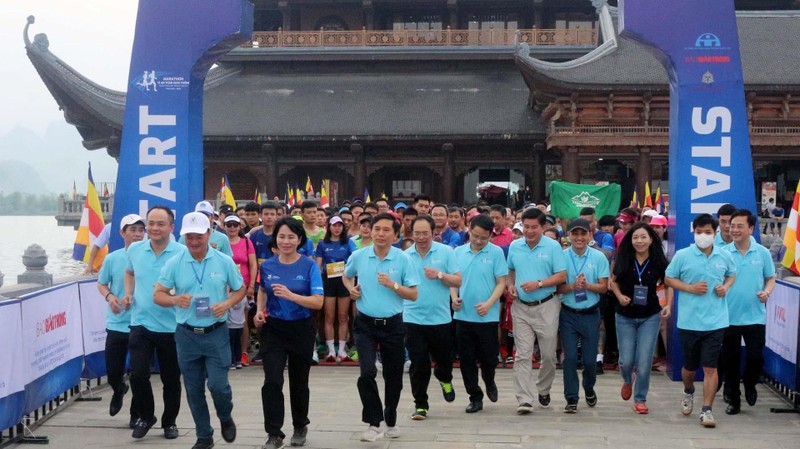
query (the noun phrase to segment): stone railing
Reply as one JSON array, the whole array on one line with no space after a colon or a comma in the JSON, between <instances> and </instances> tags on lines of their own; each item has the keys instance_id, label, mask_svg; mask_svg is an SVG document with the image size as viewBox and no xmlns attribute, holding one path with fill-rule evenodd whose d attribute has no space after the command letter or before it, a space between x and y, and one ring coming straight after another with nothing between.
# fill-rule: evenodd
<instances>
[{"instance_id":1,"label":"stone railing","mask_svg":"<svg viewBox=\"0 0 800 449\"><path fill-rule=\"evenodd\" d=\"M22 261L26 269L23 273L17 276L17 283L3 287L4 278L4 274L0 271L0 300L7 298L14 298L41 290L45 288L70 282L80 279L86 279L86 276L74 276L54 279L53 275L45 270L49 259L44 249L39 244L32 244L23 252Z\"/></svg>"},{"instance_id":2,"label":"stone railing","mask_svg":"<svg viewBox=\"0 0 800 449\"><path fill-rule=\"evenodd\" d=\"M512 46L515 42L515 35L519 30L519 42L535 46L578 46L593 47L597 45L598 35L596 30L574 29L530 29L522 30L500 29L478 30L457 30L448 28L440 30L368 30L364 29L355 31L295 31L253 32L252 41L241 45L246 48L295 47L359 47L410 46Z\"/></svg>"},{"instance_id":3,"label":"stone railing","mask_svg":"<svg viewBox=\"0 0 800 449\"><path fill-rule=\"evenodd\" d=\"M79 196L73 199L62 195L58 200L58 211L55 217L57 221L58 226L73 226L76 230L80 223L85 200L85 196ZM100 197L99 199L102 212L104 217L104 221L107 222L111 219L113 211L113 196L108 197Z\"/></svg>"}]
</instances>

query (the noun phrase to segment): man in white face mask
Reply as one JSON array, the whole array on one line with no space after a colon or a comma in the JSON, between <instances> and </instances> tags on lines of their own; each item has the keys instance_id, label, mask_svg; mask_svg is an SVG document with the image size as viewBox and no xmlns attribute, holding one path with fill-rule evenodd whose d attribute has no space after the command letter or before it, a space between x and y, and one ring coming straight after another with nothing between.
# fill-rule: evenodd
<instances>
[{"instance_id":1,"label":"man in white face mask","mask_svg":"<svg viewBox=\"0 0 800 449\"><path fill-rule=\"evenodd\" d=\"M682 372L684 395L682 402L682 413L687 416L692 413L693 403L695 371L702 366L704 375L703 388L703 404L699 422L705 427L715 427L715 421L711 411L718 384L717 366L725 330L729 325L728 309L725 300L726 294L735 281L736 267L729 252L713 245L717 224L716 220L709 214L699 214L692 223L695 244L677 251L666 271L666 285L680 292L678 298L679 303L677 325L684 358Z\"/></svg>"}]
</instances>

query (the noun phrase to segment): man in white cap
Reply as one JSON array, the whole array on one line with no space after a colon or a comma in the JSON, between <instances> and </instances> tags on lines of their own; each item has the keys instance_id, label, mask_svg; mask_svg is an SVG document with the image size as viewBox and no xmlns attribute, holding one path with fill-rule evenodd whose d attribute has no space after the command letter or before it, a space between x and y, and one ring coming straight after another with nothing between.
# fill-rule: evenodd
<instances>
[{"instance_id":1,"label":"man in white cap","mask_svg":"<svg viewBox=\"0 0 800 449\"><path fill-rule=\"evenodd\" d=\"M143 240L145 229L144 219L135 214L130 214L123 217L120 224L120 234L124 241L124 247L113 252L105 258L99 273L97 286L100 293L105 299L108 304L106 319L106 326L107 334L105 346L105 360L109 385L112 387L113 393L109 408L110 415L114 416L121 410L123 398L129 389L124 380L126 358L128 350L130 327L130 298L125 299L125 268L127 264L127 248L133 243ZM135 406L132 402L130 410L130 428L134 427L139 416Z\"/></svg>"},{"instance_id":2,"label":"man in white cap","mask_svg":"<svg viewBox=\"0 0 800 449\"><path fill-rule=\"evenodd\" d=\"M208 217L199 211L185 214L182 221L181 236L185 238L187 251L182 252L166 264L162 270L155 288L155 300L158 305L176 310L177 328L175 332L178 360L183 376L187 399L196 427L197 441L192 449L208 449L214 446L213 433L205 393L206 383L211 394L221 425L221 433L226 442L233 442L236 437L236 427L231 415L232 407L232 391L227 377L231 359L229 336L226 320L229 309L240 302L247 292L240 271L231 258L210 249L209 242L212 232Z\"/></svg>"},{"instance_id":3,"label":"man in white cap","mask_svg":"<svg viewBox=\"0 0 800 449\"><path fill-rule=\"evenodd\" d=\"M211 247L233 258L232 250L230 246L230 242L226 234L222 232L212 230L209 239ZM195 211L203 214L208 218L209 224L209 229L211 229L210 221L214 214L214 209L210 202L206 201L199 201L195 207ZM178 242L185 245L186 238L182 234Z\"/></svg>"}]
</instances>

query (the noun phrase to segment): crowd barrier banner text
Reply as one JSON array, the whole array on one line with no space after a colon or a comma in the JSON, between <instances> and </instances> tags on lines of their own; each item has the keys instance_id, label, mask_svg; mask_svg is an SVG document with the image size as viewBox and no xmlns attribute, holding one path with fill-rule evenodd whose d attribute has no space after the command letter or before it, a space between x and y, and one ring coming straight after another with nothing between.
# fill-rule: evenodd
<instances>
[{"instance_id":1,"label":"crowd barrier banner text","mask_svg":"<svg viewBox=\"0 0 800 449\"><path fill-rule=\"evenodd\" d=\"M74 282L22 297L22 329L24 360L24 376L28 382L25 388L25 413L29 413L79 383L83 362L83 348L81 330L81 315L78 286Z\"/></svg>"},{"instance_id":2,"label":"crowd barrier banner text","mask_svg":"<svg viewBox=\"0 0 800 449\"><path fill-rule=\"evenodd\" d=\"M0 349L0 430L12 427L20 421L24 413L25 403L25 385L26 379L24 370L25 360L22 348L22 332L21 307L19 300L0 301L0 340L3 349Z\"/></svg>"},{"instance_id":3,"label":"crowd barrier banner text","mask_svg":"<svg viewBox=\"0 0 800 449\"><path fill-rule=\"evenodd\" d=\"M86 378L98 378L106 375L105 357L106 325L106 315L107 303L97 288L97 282L93 279L79 282L78 286L79 290L84 354L84 368L81 377Z\"/></svg>"},{"instance_id":4,"label":"crowd barrier banner text","mask_svg":"<svg viewBox=\"0 0 800 449\"><path fill-rule=\"evenodd\" d=\"M779 382L793 391L797 391L798 369L798 325L800 321L800 288L799 286L778 281L767 303L766 347L764 353L765 362L764 369L766 373Z\"/></svg>"}]
</instances>

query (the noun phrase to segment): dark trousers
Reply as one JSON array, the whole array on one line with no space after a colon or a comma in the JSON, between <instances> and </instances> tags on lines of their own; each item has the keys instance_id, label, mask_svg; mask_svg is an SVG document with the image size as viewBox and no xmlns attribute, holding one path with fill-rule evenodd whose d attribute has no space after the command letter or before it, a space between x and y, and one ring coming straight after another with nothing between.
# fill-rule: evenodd
<instances>
[{"instance_id":1,"label":"dark trousers","mask_svg":"<svg viewBox=\"0 0 800 449\"><path fill-rule=\"evenodd\" d=\"M260 353L263 361L264 381L261 392L265 431L270 435L285 437L281 429L284 423L285 410L283 390L284 378L284 369L288 361L289 390L293 429L300 429L310 423L308 416L310 392L308 383L312 354L315 342L315 333L312 318L290 321L269 317L262 327L260 335Z\"/></svg>"},{"instance_id":2,"label":"dark trousers","mask_svg":"<svg viewBox=\"0 0 800 449\"><path fill-rule=\"evenodd\" d=\"M359 356L360 375L357 382L357 386L362 404L362 421L376 427L385 419L387 426L395 426L397 419L397 408L403 386L403 367L405 360L405 349L404 345L405 327L400 314L378 322L359 313L354 321L354 337ZM381 401L376 380L377 370L375 362L379 345L383 368L385 408Z\"/></svg>"},{"instance_id":3,"label":"dark trousers","mask_svg":"<svg viewBox=\"0 0 800 449\"><path fill-rule=\"evenodd\" d=\"M125 386L124 377L126 360L128 352L129 338L129 333L120 332L107 329L107 334L105 346L105 359L108 383L112 388L114 394L122 394ZM138 419L137 404L132 399L130 409L130 414L132 419Z\"/></svg>"},{"instance_id":4,"label":"dark trousers","mask_svg":"<svg viewBox=\"0 0 800 449\"><path fill-rule=\"evenodd\" d=\"M755 324L754 325L732 326L726 329L722 349L722 362L720 366L723 370L720 377L724 374L724 391L728 396L731 404L739 405L741 401L740 380L743 380L745 390L754 389L763 368L763 350L765 346L765 325ZM741 342L744 338L746 352L746 356L743 379L741 374Z\"/></svg>"},{"instance_id":5,"label":"dark trousers","mask_svg":"<svg viewBox=\"0 0 800 449\"><path fill-rule=\"evenodd\" d=\"M440 382L452 383L453 360L452 355L451 324L433 325L422 325L410 323L406 323L406 335L405 344L408 351L411 364L409 372L411 386L416 408L429 409L427 390L431 379L431 359L437 363L433 373Z\"/></svg>"},{"instance_id":6,"label":"dark trousers","mask_svg":"<svg viewBox=\"0 0 800 449\"><path fill-rule=\"evenodd\" d=\"M243 328L229 328L229 341L231 353L231 364L241 363L242 353L242 345L241 340L243 333Z\"/></svg>"},{"instance_id":7,"label":"dark trousers","mask_svg":"<svg viewBox=\"0 0 800 449\"><path fill-rule=\"evenodd\" d=\"M180 370L178 363L174 333L164 333L152 332L141 326L132 326L128 346L130 352L131 366L130 383L134 402L137 407L138 415L141 419L148 420L154 416L155 410L152 387L150 383L150 362L155 351L157 356L160 369L160 376L163 386L163 393L164 411L161 418L162 427L175 425L180 408L181 395Z\"/></svg>"},{"instance_id":8,"label":"dark trousers","mask_svg":"<svg viewBox=\"0 0 800 449\"><path fill-rule=\"evenodd\" d=\"M460 353L460 369L464 382L466 391L469 395L470 402L482 401L484 394L478 383L478 365L480 365L482 379L487 388L495 388L495 373L498 362L499 345L498 336L498 322L480 323L456 320L457 330L457 337Z\"/></svg>"},{"instance_id":9,"label":"dark trousers","mask_svg":"<svg viewBox=\"0 0 800 449\"><path fill-rule=\"evenodd\" d=\"M583 379L582 383L585 393L593 392L596 382L596 361L598 342L600 315L598 311L587 314L576 314L561 307L559 319L559 332L561 339L564 358L562 363L564 384L564 396L568 403L576 403L579 398L580 387L577 370L578 354L578 339L582 342Z\"/></svg>"}]
</instances>

